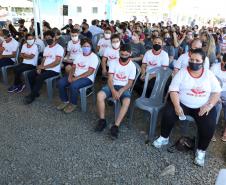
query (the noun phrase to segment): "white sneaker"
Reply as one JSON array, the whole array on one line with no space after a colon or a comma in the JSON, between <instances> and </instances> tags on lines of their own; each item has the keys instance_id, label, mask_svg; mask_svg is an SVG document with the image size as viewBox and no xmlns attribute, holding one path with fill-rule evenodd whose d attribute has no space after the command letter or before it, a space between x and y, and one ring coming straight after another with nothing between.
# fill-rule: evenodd
<instances>
[{"instance_id":1,"label":"white sneaker","mask_svg":"<svg viewBox=\"0 0 226 185\"><path fill-rule=\"evenodd\" d=\"M161 136L153 142L152 145L157 148L161 148L163 145L167 145L169 142L169 138L165 138Z\"/></svg>"},{"instance_id":2,"label":"white sneaker","mask_svg":"<svg viewBox=\"0 0 226 185\"><path fill-rule=\"evenodd\" d=\"M196 153L196 155L194 163L199 166L204 167L205 157L206 152L201 150L197 150Z\"/></svg>"}]
</instances>

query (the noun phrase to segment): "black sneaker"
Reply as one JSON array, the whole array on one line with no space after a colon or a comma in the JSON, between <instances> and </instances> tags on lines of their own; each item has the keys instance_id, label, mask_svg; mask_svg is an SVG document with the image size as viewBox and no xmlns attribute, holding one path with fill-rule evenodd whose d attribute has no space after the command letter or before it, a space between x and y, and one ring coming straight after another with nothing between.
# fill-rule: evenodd
<instances>
[{"instance_id":1,"label":"black sneaker","mask_svg":"<svg viewBox=\"0 0 226 185\"><path fill-rule=\"evenodd\" d=\"M8 87L8 92L11 93L16 92L18 90L18 86L16 85L11 86L9 89Z\"/></svg>"},{"instance_id":2,"label":"black sneaker","mask_svg":"<svg viewBox=\"0 0 226 185\"><path fill-rule=\"evenodd\" d=\"M100 132L104 130L105 127L106 129L107 124L105 119L100 119L98 122L98 123L95 129L96 132Z\"/></svg>"},{"instance_id":3,"label":"black sneaker","mask_svg":"<svg viewBox=\"0 0 226 185\"><path fill-rule=\"evenodd\" d=\"M20 86L19 84L17 91L16 89L16 93L18 93L22 92L25 88L25 84L21 84Z\"/></svg>"},{"instance_id":4,"label":"black sneaker","mask_svg":"<svg viewBox=\"0 0 226 185\"><path fill-rule=\"evenodd\" d=\"M25 105L30 104L35 100L35 95L34 97L31 93L30 95L26 96L24 102Z\"/></svg>"},{"instance_id":5,"label":"black sneaker","mask_svg":"<svg viewBox=\"0 0 226 185\"><path fill-rule=\"evenodd\" d=\"M110 134L112 139L117 139L118 137L119 127L115 125L113 125L110 130Z\"/></svg>"}]
</instances>

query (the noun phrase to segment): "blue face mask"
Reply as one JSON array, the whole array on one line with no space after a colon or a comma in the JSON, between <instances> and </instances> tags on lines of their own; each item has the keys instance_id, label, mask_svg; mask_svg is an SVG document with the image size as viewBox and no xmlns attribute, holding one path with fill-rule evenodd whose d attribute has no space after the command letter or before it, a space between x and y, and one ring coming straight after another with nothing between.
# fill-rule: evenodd
<instances>
[{"instance_id":1,"label":"blue face mask","mask_svg":"<svg viewBox=\"0 0 226 185\"><path fill-rule=\"evenodd\" d=\"M91 47L82 47L83 54L86 55L90 54L91 50Z\"/></svg>"}]
</instances>

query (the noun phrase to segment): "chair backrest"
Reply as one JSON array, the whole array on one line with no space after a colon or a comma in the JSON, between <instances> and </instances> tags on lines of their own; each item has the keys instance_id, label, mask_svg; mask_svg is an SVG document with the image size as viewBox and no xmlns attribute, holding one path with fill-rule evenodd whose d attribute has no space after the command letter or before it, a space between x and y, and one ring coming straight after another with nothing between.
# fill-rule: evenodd
<instances>
[{"instance_id":1,"label":"chair backrest","mask_svg":"<svg viewBox=\"0 0 226 185\"><path fill-rule=\"evenodd\" d=\"M18 64L19 63L20 53L22 49L22 45L19 41L18 47L16 51L15 64Z\"/></svg>"},{"instance_id":2,"label":"chair backrest","mask_svg":"<svg viewBox=\"0 0 226 185\"><path fill-rule=\"evenodd\" d=\"M163 97L166 83L172 73L172 70L169 68L165 69L162 67L158 67L151 69L147 71L145 78L145 81L143 91L141 97L145 97L148 86L149 78L151 74L155 74L156 76L155 84L154 85L150 98L153 98L157 100L155 101L161 102L163 101Z\"/></svg>"},{"instance_id":3,"label":"chair backrest","mask_svg":"<svg viewBox=\"0 0 226 185\"><path fill-rule=\"evenodd\" d=\"M132 62L135 64L136 68L136 75L134 80L133 83L132 87L130 89L131 93L132 92L137 80L140 75L141 71L141 67L139 66L140 65L135 62Z\"/></svg>"},{"instance_id":4,"label":"chair backrest","mask_svg":"<svg viewBox=\"0 0 226 185\"><path fill-rule=\"evenodd\" d=\"M101 62L101 60L99 56L97 56L98 58L98 64L96 70L94 72L94 80L93 84L94 84L98 70Z\"/></svg>"}]
</instances>

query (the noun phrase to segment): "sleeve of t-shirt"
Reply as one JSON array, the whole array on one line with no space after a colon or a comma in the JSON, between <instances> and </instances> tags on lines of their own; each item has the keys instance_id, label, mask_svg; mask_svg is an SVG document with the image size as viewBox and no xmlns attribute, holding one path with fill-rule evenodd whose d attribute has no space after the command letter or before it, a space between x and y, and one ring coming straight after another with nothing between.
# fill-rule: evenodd
<instances>
[{"instance_id":1,"label":"sleeve of t-shirt","mask_svg":"<svg viewBox=\"0 0 226 185\"><path fill-rule=\"evenodd\" d=\"M217 69L218 65L217 64L213 64L211 68L210 69L216 76L218 71Z\"/></svg>"},{"instance_id":2,"label":"sleeve of t-shirt","mask_svg":"<svg viewBox=\"0 0 226 185\"><path fill-rule=\"evenodd\" d=\"M98 62L98 58L96 54L95 55L94 53L93 58L89 66L89 68L96 70L95 69L97 68L99 60Z\"/></svg>"},{"instance_id":3,"label":"sleeve of t-shirt","mask_svg":"<svg viewBox=\"0 0 226 185\"><path fill-rule=\"evenodd\" d=\"M118 63L116 62L112 62L109 64L109 68L108 73L110 74L114 74L115 72L115 63Z\"/></svg>"},{"instance_id":4,"label":"sleeve of t-shirt","mask_svg":"<svg viewBox=\"0 0 226 185\"><path fill-rule=\"evenodd\" d=\"M16 52L19 46L19 43L16 41L14 45L13 43L12 52Z\"/></svg>"},{"instance_id":5,"label":"sleeve of t-shirt","mask_svg":"<svg viewBox=\"0 0 226 185\"><path fill-rule=\"evenodd\" d=\"M63 57L64 53L64 50L62 46L59 46L57 49L56 56L59 57Z\"/></svg>"},{"instance_id":6,"label":"sleeve of t-shirt","mask_svg":"<svg viewBox=\"0 0 226 185\"><path fill-rule=\"evenodd\" d=\"M129 80L134 80L136 76L136 66L133 64L132 63L130 70L129 76Z\"/></svg>"},{"instance_id":7,"label":"sleeve of t-shirt","mask_svg":"<svg viewBox=\"0 0 226 185\"><path fill-rule=\"evenodd\" d=\"M161 63L161 65L165 67L169 66L169 57L167 53L165 53L162 58Z\"/></svg>"},{"instance_id":8,"label":"sleeve of t-shirt","mask_svg":"<svg viewBox=\"0 0 226 185\"><path fill-rule=\"evenodd\" d=\"M183 61L183 55L182 55L178 58L179 59L175 61L174 64L174 68L179 69L181 69L182 59Z\"/></svg>"},{"instance_id":9,"label":"sleeve of t-shirt","mask_svg":"<svg viewBox=\"0 0 226 185\"><path fill-rule=\"evenodd\" d=\"M219 93L223 90L222 89L219 82L214 74L210 71L209 70L211 85L211 92L215 93Z\"/></svg>"},{"instance_id":10,"label":"sleeve of t-shirt","mask_svg":"<svg viewBox=\"0 0 226 185\"><path fill-rule=\"evenodd\" d=\"M182 73L183 73L181 69L173 78L171 83L169 87L169 92L170 92L174 91L179 92L179 88L182 81Z\"/></svg>"},{"instance_id":11,"label":"sleeve of t-shirt","mask_svg":"<svg viewBox=\"0 0 226 185\"><path fill-rule=\"evenodd\" d=\"M210 62L208 57L206 57L204 63L204 67L205 69L209 69L210 67Z\"/></svg>"},{"instance_id":12,"label":"sleeve of t-shirt","mask_svg":"<svg viewBox=\"0 0 226 185\"><path fill-rule=\"evenodd\" d=\"M69 42L67 46L67 51L70 52L71 50L71 42Z\"/></svg>"},{"instance_id":13,"label":"sleeve of t-shirt","mask_svg":"<svg viewBox=\"0 0 226 185\"><path fill-rule=\"evenodd\" d=\"M104 50L104 52L103 57L108 58L109 54L109 49L108 48Z\"/></svg>"},{"instance_id":14,"label":"sleeve of t-shirt","mask_svg":"<svg viewBox=\"0 0 226 185\"><path fill-rule=\"evenodd\" d=\"M142 64L147 64L148 63L147 59L148 55L148 51L147 51L144 56L142 62Z\"/></svg>"},{"instance_id":15,"label":"sleeve of t-shirt","mask_svg":"<svg viewBox=\"0 0 226 185\"><path fill-rule=\"evenodd\" d=\"M102 44L102 40L101 38L98 42L97 46L101 46Z\"/></svg>"},{"instance_id":16,"label":"sleeve of t-shirt","mask_svg":"<svg viewBox=\"0 0 226 185\"><path fill-rule=\"evenodd\" d=\"M25 53L26 51L26 44L23 44L21 51L21 53Z\"/></svg>"}]
</instances>

